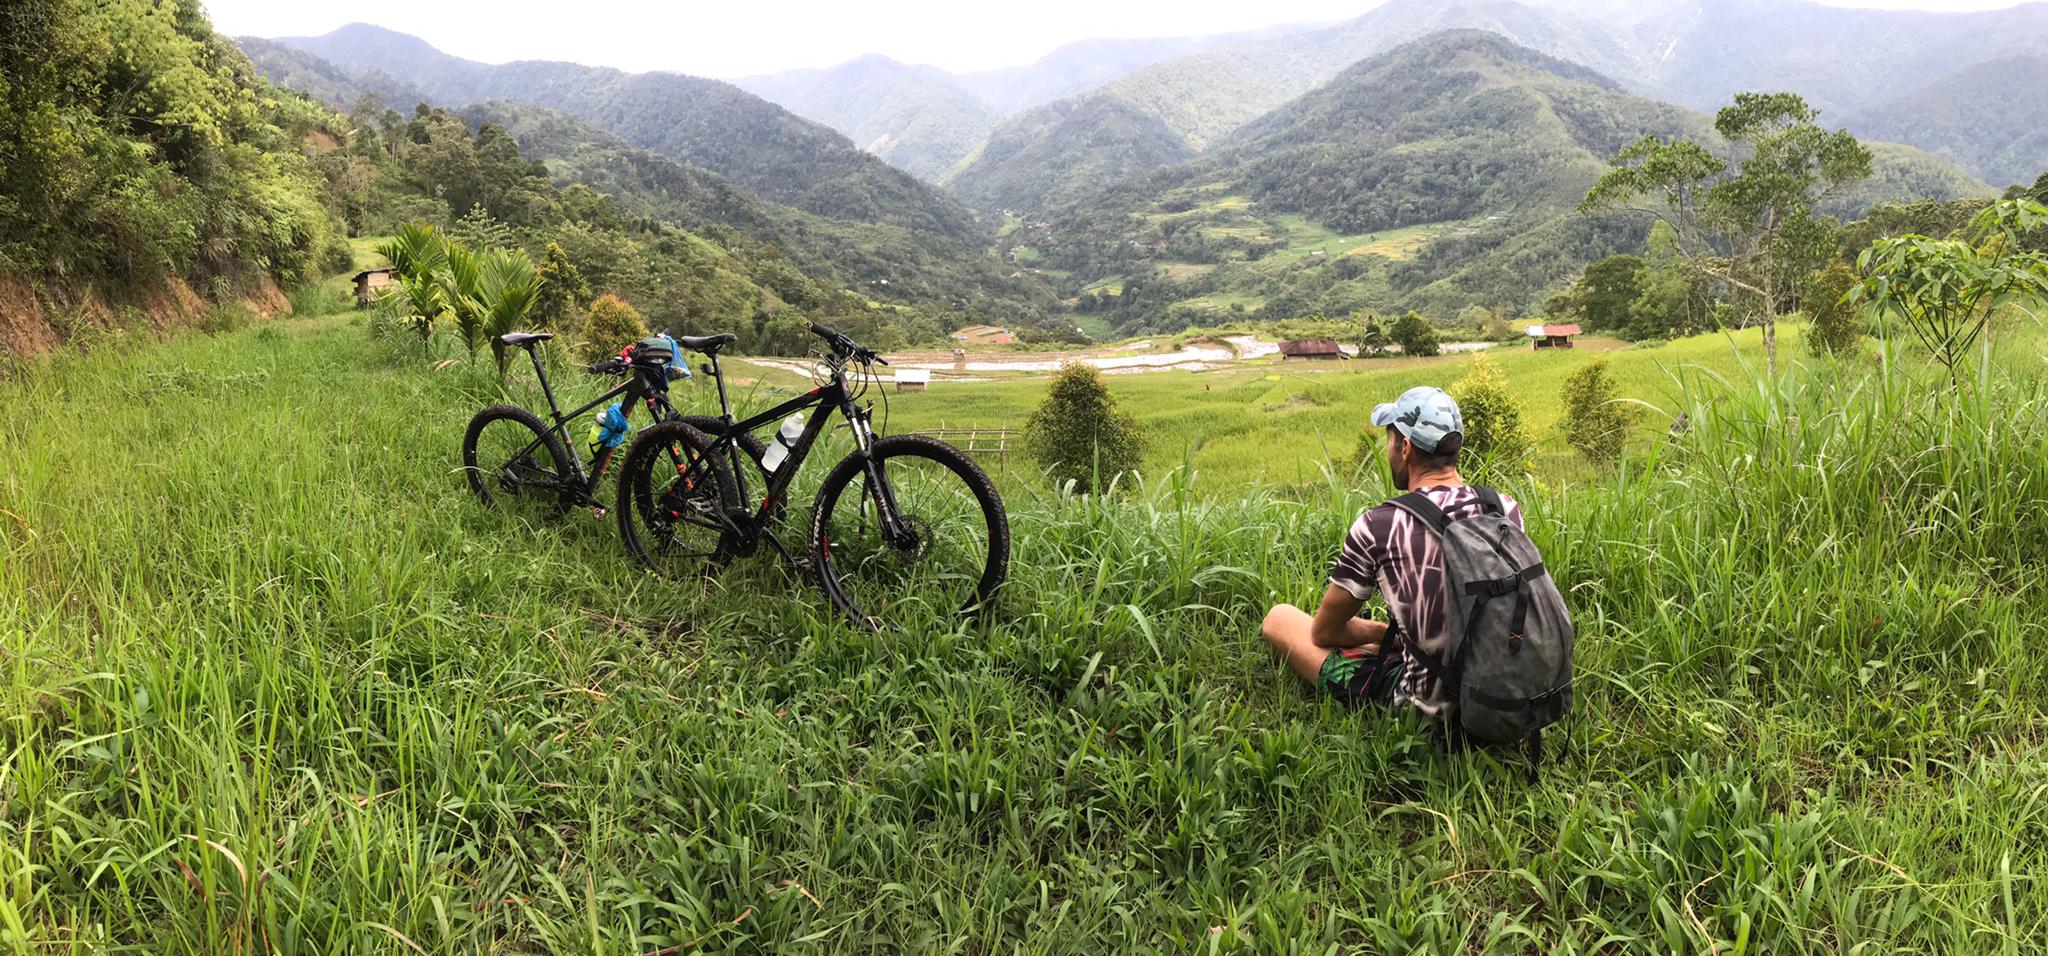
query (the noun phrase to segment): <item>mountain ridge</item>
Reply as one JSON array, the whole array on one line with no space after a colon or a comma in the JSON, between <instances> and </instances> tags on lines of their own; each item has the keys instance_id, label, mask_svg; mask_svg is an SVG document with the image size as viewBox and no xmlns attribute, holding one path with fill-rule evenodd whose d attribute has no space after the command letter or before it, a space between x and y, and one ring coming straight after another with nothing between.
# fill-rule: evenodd
<instances>
[{"instance_id":1,"label":"mountain ridge","mask_svg":"<svg viewBox=\"0 0 2048 956\"><path fill-rule=\"evenodd\" d=\"M670 73L639 73L554 61L522 61L488 65L445 54L419 38L365 24L352 24L321 36L279 38L276 42L311 54L347 71L377 71L414 86L437 102L455 106L498 100L526 102L575 114L637 146L719 173L763 197L819 215L934 231L969 246L983 243L986 235L969 210L918 180L859 149L843 135L723 81Z\"/></svg>"}]
</instances>

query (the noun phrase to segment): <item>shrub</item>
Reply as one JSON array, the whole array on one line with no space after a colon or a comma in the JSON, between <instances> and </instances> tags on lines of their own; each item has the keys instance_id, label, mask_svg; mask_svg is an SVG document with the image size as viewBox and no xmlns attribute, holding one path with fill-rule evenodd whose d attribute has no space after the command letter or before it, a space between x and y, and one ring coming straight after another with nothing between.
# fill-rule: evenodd
<instances>
[{"instance_id":1,"label":"shrub","mask_svg":"<svg viewBox=\"0 0 2048 956\"><path fill-rule=\"evenodd\" d=\"M1134 416L1119 409L1098 370L1084 363L1064 363L1044 399L1026 422L1026 449L1058 485L1072 482L1077 492L1096 491L1098 475L1105 486L1115 477L1138 468L1144 440Z\"/></svg>"},{"instance_id":2,"label":"shrub","mask_svg":"<svg viewBox=\"0 0 2048 956\"><path fill-rule=\"evenodd\" d=\"M1410 311L1393 322L1390 336L1406 355L1421 357L1433 356L1439 354L1439 339L1435 329L1418 312Z\"/></svg>"},{"instance_id":3,"label":"shrub","mask_svg":"<svg viewBox=\"0 0 2048 956\"><path fill-rule=\"evenodd\" d=\"M1816 356L1843 355L1852 352L1864 333L1864 326L1856 306L1842 302L1843 297L1859 284L1859 280L1847 262L1837 258L1809 277L1803 290L1803 298L1811 320L1806 339L1810 350Z\"/></svg>"},{"instance_id":4,"label":"shrub","mask_svg":"<svg viewBox=\"0 0 2048 956\"><path fill-rule=\"evenodd\" d=\"M1473 481L1495 480L1527 474L1533 442L1523 419L1523 411L1510 388L1506 377L1497 364L1480 355L1475 360L1469 372L1451 385L1448 391L1460 406L1465 426L1461 470Z\"/></svg>"},{"instance_id":5,"label":"shrub","mask_svg":"<svg viewBox=\"0 0 2048 956\"><path fill-rule=\"evenodd\" d=\"M1639 408L1617 399L1615 383L1605 359L1596 359L1572 373L1565 381L1562 396L1565 412L1561 425L1569 442L1589 461L1597 465L1611 464L1619 459L1629 431L1639 414Z\"/></svg>"},{"instance_id":6,"label":"shrub","mask_svg":"<svg viewBox=\"0 0 2048 956\"><path fill-rule=\"evenodd\" d=\"M616 354L624 347L648 335L648 331L638 310L614 294L606 293L593 301L584 319L578 343L578 356L589 362L597 362Z\"/></svg>"}]
</instances>

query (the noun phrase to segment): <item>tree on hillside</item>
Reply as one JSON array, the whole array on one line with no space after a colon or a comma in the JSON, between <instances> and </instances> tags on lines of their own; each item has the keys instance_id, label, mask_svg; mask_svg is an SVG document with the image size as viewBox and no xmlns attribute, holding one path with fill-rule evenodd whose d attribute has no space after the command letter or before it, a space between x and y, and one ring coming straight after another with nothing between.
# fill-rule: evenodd
<instances>
[{"instance_id":1,"label":"tree on hillside","mask_svg":"<svg viewBox=\"0 0 2048 956\"><path fill-rule=\"evenodd\" d=\"M1733 171L1702 143L1680 138L1664 140L1648 135L1622 150L1580 205L1583 212L1621 207L1649 212L1670 223L1691 266L1755 300L1763 325L1768 367L1774 375L1777 367L1775 323L1797 280L1832 251L1829 225L1816 215L1816 206L1841 187L1870 176L1873 155L1845 130L1827 131L1816 122L1818 112L1792 93L1737 93L1733 103L1716 114L1716 130L1745 153Z\"/></svg>"},{"instance_id":2,"label":"tree on hillside","mask_svg":"<svg viewBox=\"0 0 2048 956\"><path fill-rule=\"evenodd\" d=\"M1358 325L1357 335L1355 342L1361 357L1376 357L1385 355L1392 341L1385 326L1377 316L1360 313L1353 318Z\"/></svg>"},{"instance_id":3,"label":"tree on hillside","mask_svg":"<svg viewBox=\"0 0 2048 956\"><path fill-rule=\"evenodd\" d=\"M1644 264L1640 258L1630 255L1614 255L1588 266L1579 282L1576 297L1585 330L1633 337L1633 307L1641 292Z\"/></svg>"},{"instance_id":4,"label":"tree on hillside","mask_svg":"<svg viewBox=\"0 0 2048 956\"><path fill-rule=\"evenodd\" d=\"M1639 294L1631 306L1629 338L1673 337L1697 333L1709 327L1706 300L1678 245L1677 236L1668 223L1660 221L1654 224L1647 239L1643 270L1639 278Z\"/></svg>"},{"instance_id":5,"label":"tree on hillside","mask_svg":"<svg viewBox=\"0 0 2048 956\"><path fill-rule=\"evenodd\" d=\"M2048 315L2048 256L2023 248L2021 236L2048 227L2048 206L2023 199L1999 201L1986 209L1971 227L1968 239L1936 239L1913 234L1879 241L1858 258L1858 268L1868 277L1849 294L1875 317L1903 319L1947 371L1952 387L1960 383L1960 372L1969 352L1999 310L2011 306L2037 316Z\"/></svg>"},{"instance_id":6,"label":"tree on hillside","mask_svg":"<svg viewBox=\"0 0 2048 956\"><path fill-rule=\"evenodd\" d=\"M544 329L565 328L582 307L582 303L589 295L589 285L558 243L551 241L546 246L539 272L540 287L533 311L533 319L536 326Z\"/></svg>"},{"instance_id":7,"label":"tree on hillside","mask_svg":"<svg viewBox=\"0 0 2048 956\"><path fill-rule=\"evenodd\" d=\"M1439 354L1439 337L1434 327L1418 313L1411 310L1394 321L1389 333L1390 337L1402 350L1405 355L1419 357L1433 356Z\"/></svg>"},{"instance_id":8,"label":"tree on hillside","mask_svg":"<svg viewBox=\"0 0 2048 956\"><path fill-rule=\"evenodd\" d=\"M1107 488L1116 478L1135 470L1140 462L1144 440L1134 416L1120 409L1098 370L1084 363L1072 362L1062 365L1045 398L1026 422L1026 445L1031 454L1058 486L1072 483L1075 490L1084 493Z\"/></svg>"}]
</instances>

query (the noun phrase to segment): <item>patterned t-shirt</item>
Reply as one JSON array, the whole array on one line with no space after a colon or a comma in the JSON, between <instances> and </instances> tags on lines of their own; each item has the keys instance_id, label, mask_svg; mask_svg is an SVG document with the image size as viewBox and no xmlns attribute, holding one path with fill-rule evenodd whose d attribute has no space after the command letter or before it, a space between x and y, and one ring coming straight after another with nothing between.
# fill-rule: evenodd
<instances>
[{"instance_id":1,"label":"patterned t-shirt","mask_svg":"<svg viewBox=\"0 0 2048 956\"><path fill-rule=\"evenodd\" d=\"M1444 591L1441 541L1421 520L1387 502L1364 512L1350 528L1341 553L1331 573L1331 582L1362 601L1378 590L1384 594L1403 641L1404 671L1395 691L1396 703L1408 703L1432 717L1440 716L1448 701L1439 683L1409 651L1419 641L1426 649L1447 646L1449 623ZM1476 490L1470 486L1436 486L1420 490L1453 520L1469 516L1482 506ZM1505 512L1520 527L1524 521L1516 501L1504 494L1500 495Z\"/></svg>"}]
</instances>

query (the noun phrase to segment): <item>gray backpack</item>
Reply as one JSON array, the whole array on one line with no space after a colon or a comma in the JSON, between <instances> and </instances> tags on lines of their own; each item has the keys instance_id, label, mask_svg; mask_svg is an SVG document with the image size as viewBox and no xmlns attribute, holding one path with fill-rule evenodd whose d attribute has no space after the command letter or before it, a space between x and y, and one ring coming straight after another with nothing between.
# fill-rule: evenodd
<instances>
[{"instance_id":1,"label":"gray backpack","mask_svg":"<svg viewBox=\"0 0 2048 956\"><path fill-rule=\"evenodd\" d=\"M1508 515L1497 492L1477 487L1480 509L1454 521L1422 492L1411 492L1390 502L1425 523L1442 541L1450 629L1445 647L1425 648L1411 641L1409 652L1442 682L1453 707L1445 722L1447 729L1475 742L1500 744L1528 741L1533 758L1540 760L1540 730L1569 713L1572 691L1574 628L1561 595L1532 542Z\"/></svg>"}]
</instances>

